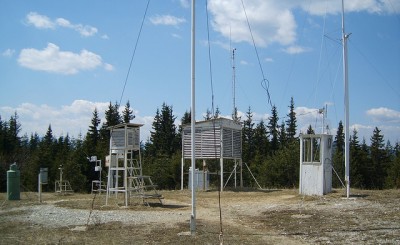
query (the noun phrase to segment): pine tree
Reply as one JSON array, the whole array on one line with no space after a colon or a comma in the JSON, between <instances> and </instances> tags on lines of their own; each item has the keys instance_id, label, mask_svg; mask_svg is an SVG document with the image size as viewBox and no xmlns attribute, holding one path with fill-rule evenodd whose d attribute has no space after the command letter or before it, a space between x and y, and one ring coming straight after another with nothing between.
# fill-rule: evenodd
<instances>
[{"instance_id":1,"label":"pine tree","mask_svg":"<svg viewBox=\"0 0 400 245\"><path fill-rule=\"evenodd\" d=\"M334 176L333 179L332 183L333 187L340 187L341 185L340 181L344 181L345 170L344 165L344 134L342 121L340 121L338 127L334 142L333 163L333 167L336 172L339 176Z\"/></svg>"},{"instance_id":2,"label":"pine tree","mask_svg":"<svg viewBox=\"0 0 400 245\"><path fill-rule=\"evenodd\" d=\"M135 118L135 115L133 115L133 110L130 109L130 104L129 100L128 100L125 106L123 113L123 122L126 123L131 123L129 122Z\"/></svg>"},{"instance_id":3,"label":"pine tree","mask_svg":"<svg viewBox=\"0 0 400 245\"><path fill-rule=\"evenodd\" d=\"M239 123L241 121L241 117L238 116L238 112L237 107L235 107L232 114L232 120L235 122Z\"/></svg>"},{"instance_id":4,"label":"pine tree","mask_svg":"<svg viewBox=\"0 0 400 245\"><path fill-rule=\"evenodd\" d=\"M374 172L372 180L372 187L382 189L384 185L384 181L386 177L387 166L387 157L385 153L384 146L384 137L385 136L381 135L381 130L379 130L376 126L371 137L371 147L370 147L372 163L373 163L373 168Z\"/></svg>"},{"instance_id":5,"label":"pine tree","mask_svg":"<svg viewBox=\"0 0 400 245\"><path fill-rule=\"evenodd\" d=\"M356 129L353 129L353 134L350 139L350 167L351 165L350 172L350 179L353 187L362 188L364 187L364 183L363 174L364 173L363 166L363 159L361 149L358 138L358 134Z\"/></svg>"},{"instance_id":6,"label":"pine tree","mask_svg":"<svg viewBox=\"0 0 400 245\"><path fill-rule=\"evenodd\" d=\"M1 116L0 114L0 160L2 160L1 157L4 156L4 149L5 143L4 145L6 130L6 123L2 121Z\"/></svg>"},{"instance_id":7,"label":"pine tree","mask_svg":"<svg viewBox=\"0 0 400 245\"><path fill-rule=\"evenodd\" d=\"M163 103L161 112L157 109L156 115L153 122L153 131L151 131L151 138L153 154L171 156L174 152L180 148L180 142L178 142L175 123L175 117L173 114L172 106L169 106Z\"/></svg>"},{"instance_id":8,"label":"pine tree","mask_svg":"<svg viewBox=\"0 0 400 245\"><path fill-rule=\"evenodd\" d=\"M150 131L150 137L149 142L146 143L146 145L145 150L147 155L155 156L157 147L161 144L161 137L160 133L162 130L161 122L161 118L159 108L157 108L155 117L154 117L152 125L152 131Z\"/></svg>"},{"instance_id":9,"label":"pine tree","mask_svg":"<svg viewBox=\"0 0 400 245\"><path fill-rule=\"evenodd\" d=\"M216 109L213 117L215 118L213 119L216 119L220 117L220 111L218 105Z\"/></svg>"},{"instance_id":10,"label":"pine tree","mask_svg":"<svg viewBox=\"0 0 400 245\"><path fill-rule=\"evenodd\" d=\"M49 124L48 129L46 132L45 137L44 135L43 143L47 146L49 146L53 144L54 139L52 131L51 124Z\"/></svg>"},{"instance_id":11,"label":"pine tree","mask_svg":"<svg viewBox=\"0 0 400 245\"><path fill-rule=\"evenodd\" d=\"M118 111L119 106L117 102L113 105L112 105L110 101L108 109L105 112L105 117L106 121L104 126L107 127L114 126L122 122L121 117Z\"/></svg>"},{"instance_id":12,"label":"pine tree","mask_svg":"<svg viewBox=\"0 0 400 245\"><path fill-rule=\"evenodd\" d=\"M89 127L86 138L87 138L87 142L88 142L90 146L89 148L90 148L88 153L94 153L95 150L97 145L100 138L99 130L98 128L100 124L101 121L98 114L97 108L95 108L92 115L91 124Z\"/></svg>"},{"instance_id":13,"label":"pine tree","mask_svg":"<svg viewBox=\"0 0 400 245\"><path fill-rule=\"evenodd\" d=\"M254 142L256 153L256 155L263 159L265 158L268 152L269 148L269 143L267 135L267 129L265 125L263 120L261 120L257 125L255 129L254 130Z\"/></svg>"},{"instance_id":14,"label":"pine tree","mask_svg":"<svg viewBox=\"0 0 400 245\"><path fill-rule=\"evenodd\" d=\"M292 96L291 99L289 109L289 114L287 115L288 119L286 121L286 132L288 141L290 142L294 140L295 140L295 138L297 127L297 123L296 114L294 110L294 101Z\"/></svg>"},{"instance_id":15,"label":"pine tree","mask_svg":"<svg viewBox=\"0 0 400 245\"><path fill-rule=\"evenodd\" d=\"M268 128L269 132L270 144L271 153L274 154L279 148L279 127L278 123L279 119L277 111L275 104L272 108L271 112L271 116L269 118Z\"/></svg>"},{"instance_id":16,"label":"pine tree","mask_svg":"<svg viewBox=\"0 0 400 245\"><path fill-rule=\"evenodd\" d=\"M253 140L254 136L254 124L252 120L253 114L250 107L249 107L247 112L246 115L246 121L245 119L243 123L242 134L242 145L243 153L242 151L243 159L246 162L250 162L254 157L255 153L255 149Z\"/></svg>"},{"instance_id":17,"label":"pine tree","mask_svg":"<svg viewBox=\"0 0 400 245\"><path fill-rule=\"evenodd\" d=\"M398 141L393 149L393 160L392 158L391 164L388 169L388 175L386 179L386 183L385 187L390 188L394 188L399 189L400 187L400 145Z\"/></svg>"},{"instance_id":18,"label":"pine tree","mask_svg":"<svg viewBox=\"0 0 400 245\"><path fill-rule=\"evenodd\" d=\"M190 124L191 122L191 112L185 111L185 112L182 118L181 119L181 125Z\"/></svg>"},{"instance_id":19,"label":"pine tree","mask_svg":"<svg viewBox=\"0 0 400 245\"><path fill-rule=\"evenodd\" d=\"M285 124L283 120L281 123L281 124L279 132L279 137L280 147L282 148L287 146L287 141L288 141L286 133Z\"/></svg>"},{"instance_id":20,"label":"pine tree","mask_svg":"<svg viewBox=\"0 0 400 245\"><path fill-rule=\"evenodd\" d=\"M311 125L309 125L309 127L307 129L307 134L311 134L311 135L315 134L315 132Z\"/></svg>"},{"instance_id":21,"label":"pine tree","mask_svg":"<svg viewBox=\"0 0 400 245\"><path fill-rule=\"evenodd\" d=\"M19 136L18 136L21 130L21 125L18 121L18 117L19 119L17 112L15 112L13 117L12 115L9 121L9 132L8 134L9 138L9 142L14 148L18 148L20 139Z\"/></svg>"},{"instance_id":22,"label":"pine tree","mask_svg":"<svg viewBox=\"0 0 400 245\"><path fill-rule=\"evenodd\" d=\"M211 111L207 108L205 116L204 115L204 120L208 120L212 119Z\"/></svg>"},{"instance_id":23,"label":"pine tree","mask_svg":"<svg viewBox=\"0 0 400 245\"><path fill-rule=\"evenodd\" d=\"M49 174L49 181L48 185L50 186L54 186L54 184L58 171L59 166L55 160L56 156L56 141L53 135L51 125L49 125L45 135L40 143L38 154L38 156L34 165L35 165L39 168L48 168ZM38 171L38 168L34 170Z\"/></svg>"}]
</instances>

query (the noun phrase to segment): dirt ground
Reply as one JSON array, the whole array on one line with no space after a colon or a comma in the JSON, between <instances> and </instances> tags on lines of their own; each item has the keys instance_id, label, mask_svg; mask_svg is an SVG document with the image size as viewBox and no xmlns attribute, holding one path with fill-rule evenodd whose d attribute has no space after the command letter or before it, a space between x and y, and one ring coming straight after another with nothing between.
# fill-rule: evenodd
<instances>
[{"instance_id":1,"label":"dirt ground","mask_svg":"<svg viewBox=\"0 0 400 245\"><path fill-rule=\"evenodd\" d=\"M109 205L105 206L105 194L98 195L82 194L61 195L52 193L43 193L43 203L38 202L37 193L21 193L21 201L6 201L6 193L0 193L0 244L218 244L222 243L227 244L400 244L400 190L369 191L365 190L352 190L350 199L345 198L342 188L322 197L307 197L299 195L297 189L289 190L259 190L223 191L220 196L222 220L220 217L218 191L196 192L196 234L190 234L191 195L190 191L160 191L164 198L163 205L155 203L145 207L139 199L131 200L130 207L124 207L121 199L109 198Z\"/></svg>"}]
</instances>

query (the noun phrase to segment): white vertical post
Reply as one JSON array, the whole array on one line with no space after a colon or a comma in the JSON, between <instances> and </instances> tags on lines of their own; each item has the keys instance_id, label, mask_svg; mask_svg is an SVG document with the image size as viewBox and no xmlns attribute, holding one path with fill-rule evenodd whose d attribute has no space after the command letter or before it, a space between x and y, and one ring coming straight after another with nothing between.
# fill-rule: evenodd
<instances>
[{"instance_id":1,"label":"white vertical post","mask_svg":"<svg viewBox=\"0 0 400 245\"><path fill-rule=\"evenodd\" d=\"M124 165L123 182L125 193L125 206L128 206L129 202L128 203L129 198L128 197L129 193L128 188L128 179L127 181L128 173L128 165L127 161L128 155L128 148L127 150L128 142L128 134L127 125L125 125L124 128L124 132L125 136L124 137L125 141L124 146Z\"/></svg>"},{"instance_id":2,"label":"white vertical post","mask_svg":"<svg viewBox=\"0 0 400 245\"><path fill-rule=\"evenodd\" d=\"M349 162L349 95L348 76L347 53L347 40L349 35L345 33L344 9L344 0L342 0L342 31L343 53L343 67L344 87L345 91L344 93L345 115L345 171L346 193L348 199L350 195L350 184L349 167L350 169Z\"/></svg>"},{"instance_id":3,"label":"white vertical post","mask_svg":"<svg viewBox=\"0 0 400 245\"><path fill-rule=\"evenodd\" d=\"M242 158L239 159L240 165L240 187L243 188L243 165Z\"/></svg>"},{"instance_id":4,"label":"white vertical post","mask_svg":"<svg viewBox=\"0 0 400 245\"><path fill-rule=\"evenodd\" d=\"M194 181L195 167L195 109L195 0L192 0L191 17L191 150L192 148L191 157L191 169L192 173L191 178L191 182L192 186L191 187L192 207L192 211L190 219L190 230L192 235L194 235L196 230L196 201Z\"/></svg>"},{"instance_id":5,"label":"white vertical post","mask_svg":"<svg viewBox=\"0 0 400 245\"><path fill-rule=\"evenodd\" d=\"M39 172L38 179L38 188L39 200L40 204L42 201L41 192L42 192L41 177L41 172Z\"/></svg>"},{"instance_id":6,"label":"white vertical post","mask_svg":"<svg viewBox=\"0 0 400 245\"><path fill-rule=\"evenodd\" d=\"M206 175L205 171L206 165L206 161L207 160L203 159L203 191L206 191Z\"/></svg>"},{"instance_id":7,"label":"white vertical post","mask_svg":"<svg viewBox=\"0 0 400 245\"><path fill-rule=\"evenodd\" d=\"M184 175L184 171L183 173L184 169L184 157L182 157L181 162L181 190L183 190L184 180L183 181Z\"/></svg>"},{"instance_id":8,"label":"white vertical post","mask_svg":"<svg viewBox=\"0 0 400 245\"><path fill-rule=\"evenodd\" d=\"M304 148L303 141L303 137L301 133L300 136L300 158L299 160L300 164L299 171L300 169L299 180L299 193L302 194L303 194L302 188L303 190L302 183L303 185L302 180L302 173L303 157L303 146Z\"/></svg>"},{"instance_id":9,"label":"white vertical post","mask_svg":"<svg viewBox=\"0 0 400 245\"><path fill-rule=\"evenodd\" d=\"M236 189L237 186L237 161L235 157L234 162L234 185Z\"/></svg>"},{"instance_id":10,"label":"white vertical post","mask_svg":"<svg viewBox=\"0 0 400 245\"><path fill-rule=\"evenodd\" d=\"M223 163L222 148L221 146L221 150L220 165L220 190L222 193L224 186L224 181L223 174L224 172L223 167Z\"/></svg>"}]
</instances>

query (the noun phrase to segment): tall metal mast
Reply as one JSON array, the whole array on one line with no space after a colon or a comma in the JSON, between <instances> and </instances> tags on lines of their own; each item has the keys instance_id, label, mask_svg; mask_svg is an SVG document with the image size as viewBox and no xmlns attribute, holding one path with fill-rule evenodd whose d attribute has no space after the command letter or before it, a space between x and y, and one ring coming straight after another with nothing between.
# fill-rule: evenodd
<instances>
[{"instance_id":1,"label":"tall metal mast","mask_svg":"<svg viewBox=\"0 0 400 245\"><path fill-rule=\"evenodd\" d=\"M350 184L349 167L350 169L349 162L349 96L348 75L347 52L347 40L350 34L346 34L345 32L344 9L344 0L342 0L342 32L343 54L343 69L344 87L345 91L344 95L345 113L345 171L346 193L348 199L350 195Z\"/></svg>"},{"instance_id":2,"label":"tall metal mast","mask_svg":"<svg viewBox=\"0 0 400 245\"><path fill-rule=\"evenodd\" d=\"M190 219L190 230L192 235L194 235L196 230L196 199L194 182L195 178L194 179L195 167L195 0L192 0L191 19L191 150L192 148L191 157L191 187L192 207L192 211Z\"/></svg>"},{"instance_id":3,"label":"tall metal mast","mask_svg":"<svg viewBox=\"0 0 400 245\"><path fill-rule=\"evenodd\" d=\"M235 68L236 70L235 63L235 54L236 48L233 48L232 51L232 96L233 104L232 119L236 120L236 101L235 95L236 85L236 79Z\"/></svg>"}]
</instances>

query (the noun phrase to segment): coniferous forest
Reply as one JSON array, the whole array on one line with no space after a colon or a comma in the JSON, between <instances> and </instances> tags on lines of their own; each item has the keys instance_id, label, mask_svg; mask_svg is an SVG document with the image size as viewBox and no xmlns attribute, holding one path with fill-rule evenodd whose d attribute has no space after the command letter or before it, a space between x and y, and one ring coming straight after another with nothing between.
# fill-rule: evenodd
<instances>
[{"instance_id":1,"label":"coniferous forest","mask_svg":"<svg viewBox=\"0 0 400 245\"><path fill-rule=\"evenodd\" d=\"M72 188L77 192L90 192L92 180L98 179L98 172L94 172L94 163L89 162L88 157L96 156L104 162L105 156L109 154L109 133L107 127L126 122L130 122L134 117L128 100L123 111L119 114L119 105L110 103L105 113L105 122L101 124L97 108L93 111L91 120L88 124L86 135L80 135L76 138L72 138L68 135L58 137L54 136L50 124L45 135L39 135L34 132L29 135L20 135L23 127L18 120L17 112L7 120L0 116L0 191L6 191L6 174L10 164L15 162L20 170L22 191L37 191L39 168L48 168L48 185L44 186L45 191L54 191L54 183L59 177L59 166L63 166L64 178L70 181ZM242 122L242 159L248 166L260 185L264 188L293 188L298 186L299 180L299 166L300 144L297 134L297 122L293 98L288 107L290 112L282 117L286 119L280 121L276 107L272 107L270 115L267 121L254 122L250 106L243 118L236 118ZM160 189L179 189L181 181L181 126L190 122L190 112L186 112L182 118L178 127L174 124L176 117L173 113L173 107L164 103L161 108L156 110L152 126L151 137L145 142L141 143L143 173L151 176ZM369 146L364 139L359 139L357 131L353 131L350 137L350 173L351 187L369 189L400 188L400 146L398 141L394 143L386 141L381 131L376 127L371 134ZM332 163L337 175L333 172L333 187L342 188L341 182L344 178L344 129L341 121L334 136ZM258 187L249 171L243 170L243 186L248 187ZM219 159L208 163L209 172L218 172ZM219 117L220 113L218 107L214 116L207 112L205 120ZM215 175L210 181L211 186L219 186L218 182L219 178ZM315 132L310 124L307 133L311 134ZM107 171L103 171L103 180L105 180ZM189 166L185 165L186 173ZM187 179L183 182L187 185Z\"/></svg>"}]
</instances>

